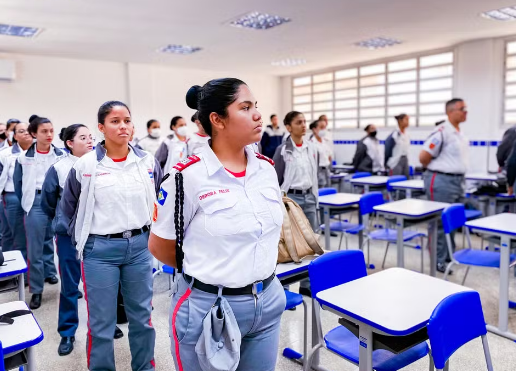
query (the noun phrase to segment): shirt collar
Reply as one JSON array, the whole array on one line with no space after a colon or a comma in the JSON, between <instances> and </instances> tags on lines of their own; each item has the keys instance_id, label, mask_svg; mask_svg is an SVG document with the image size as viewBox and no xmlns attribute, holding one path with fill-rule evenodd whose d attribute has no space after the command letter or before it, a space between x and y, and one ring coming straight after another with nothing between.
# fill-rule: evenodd
<instances>
[{"instance_id":1,"label":"shirt collar","mask_svg":"<svg viewBox=\"0 0 516 371\"><path fill-rule=\"evenodd\" d=\"M208 144L201 149L201 154L207 169L209 177L213 175L218 171L224 167L213 151L211 147L211 139ZM259 161L256 157L254 150L250 146L246 146L245 151L247 158L247 164L246 173L248 174L252 173L258 169L260 165Z\"/></svg>"},{"instance_id":2,"label":"shirt collar","mask_svg":"<svg viewBox=\"0 0 516 371\"><path fill-rule=\"evenodd\" d=\"M454 127L456 126L453 126L449 120L446 120L444 125L453 132L457 133L461 133L461 130L458 130Z\"/></svg>"}]
</instances>

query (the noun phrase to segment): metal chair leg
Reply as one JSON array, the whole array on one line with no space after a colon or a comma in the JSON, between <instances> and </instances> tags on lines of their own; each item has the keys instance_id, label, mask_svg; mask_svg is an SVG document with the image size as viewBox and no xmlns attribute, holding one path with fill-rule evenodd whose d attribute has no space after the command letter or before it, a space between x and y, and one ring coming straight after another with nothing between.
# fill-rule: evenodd
<instances>
[{"instance_id":1,"label":"metal chair leg","mask_svg":"<svg viewBox=\"0 0 516 371\"><path fill-rule=\"evenodd\" d=\"M303 366L303 371L310 371L311 369L311 362L314 355L322 346L322 344L318 344L311 349Z\"/></svg>"},{"instance_id":2,"label":"metal chair leg","mask_svg":"<svg viewBox=\"0 0 516 371\"><path fill-rule=\"evenodd\" d=\"M454 262L453 261L448 264L443 277L444 280L447 280L447 278L451 269L454 264Z\"/></svg>"},{"instance_id":3,"label":"metal chair leg","mask_svg":"<svg viewBox=\"0 0 516 371\"><path fill-rule=\"evenodd\" d=\"M339 245L339 249L338 249L340 252L341 248L342 241L344 234L342 231L341 234Z\"/></svg>"},{"instance_id":4,"label":"metal chair leg","mask_svg":"<svg viewBox=\"0 0 516 371\"><path fill-rule=\"evenodd\" d=\"M487 339L487 336L485 335L481 336L482 340L487 367L488 371L493 371L493 367Z\"/></svg>"},{"instance_id":5,"label":"metal chair leg","mask_svg":"<svg viewBox=\"0 0 516 371\"><path fill-rule=\"evenodd\" d=\"M464 285L470 269L470 266L467 267L467 268L461 284L462 285Z\"/></svg>"},{"instance_id":6,"label":"metal chair leg","mask_svg":"<svg viewBox=\"0 0 516 371\"><path fill-rule=\"evenodd\" d=\"M303 350L303 356L307 358L308 342L308 313L307 304L303 298L303 303L302 301L304 312L304 329ZM307 363L307 359L303 359L303 366Z\"/></svg>"},{"instance_id":7,"label":"metal chair leg","mask_svg":"<svg viewBox=\"0 0 516 371\"><path fill-rule=\"evenodd\" d=\"M424 273L424 255L425 251L424 246L424 237L421 237L420 241L421 245L420 247L421 251L421 273Z\"/></svg>"},{"instance_id":8,"label":"metal chair leg","mask_svg":"<svg viewBox=\"0 0 516 371\"><path fill-rule=\"evenodd\" d=\"M390 242L388 242L386 246L385 252L382 264L382 268L383 270L385 265L386 259L386 255L387 257L388 250L390 246Z\"/></svg>"}]
</instances>

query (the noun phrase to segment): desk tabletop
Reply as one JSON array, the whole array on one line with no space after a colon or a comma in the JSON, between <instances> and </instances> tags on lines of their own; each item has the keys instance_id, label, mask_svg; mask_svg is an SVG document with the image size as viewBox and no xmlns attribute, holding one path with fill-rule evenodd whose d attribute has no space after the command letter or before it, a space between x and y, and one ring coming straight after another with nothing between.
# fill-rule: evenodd
<instances>
[{"instance_id":1,"label":"desk tabletop","mask_svg":"<svg viewBox=\"0 0 516 371\"><path fill-rule=\"evenodd\" d=\"M9 251L3 253L4 257L4 264L0 268L0 278L12 276L22 273L27 271L27 265L23 257L21 252L17 250Z\"/></svg>"},{"instance_id":2,"label":"desk tabletop","mask_svg":"<svg viewBox=\"0 0 516 371\"><path fill-rule=\"evenodd\" d=\"M367 177L359 178L349 180L351 183L361 185L361 184L366 185L376 185L380 186L382 185L386 185L389 179L389 177L385 176L371 176Z\"/></svg>"},{"instance_id":3,"label":"desk tabletop","mask_svg":"<svg viewBox=\"0 0 516 371\"><path fill-rule=\"evenodd\" d=\"M0 340L2 344L4 355L16 352L27 348L37 344L43 340L43 333L39 325L32 314L29 314L13 318L14 322L12 325L4 324L0 324ZM15 301L0 305L0 315L17 310L28 310L27 303L20 301Z\"/></svg>"},{"instance_id":4,"label":"desk tabletop","mask_svg":"<svg viewBox=\"0 0 516 371\"><path fill-rule=\"evenodd\" d=\"M354 169L353 165L333 165L332 167L333 169L344 170L352 170Z\"/></svg>"},{"instance_id":5,"label":"desk tabletop","mask_svg":"<svg viewBox=\"0 0 516 371\"><path fill-rule=\"evenodd\" d=\"M442 300L451 295L459 292L470 291L470 289L447 281L401 268L392 268L368 276L318 293L317 297L323 305L336 312L357 320L387 334L399 336L407 335L425 327L433 311Z\"/></svg>"},{"instance_id":6,"label":"desk tabletop","mask_svg":"<svg viewBox=\"0 0 516 371\"><path fill-rule=\"evenodd\" d=\"M464 177L468 180L487 181L495 181L497 180L497 176L492 174L484 173L467 173Z\"/></svg>"},{"instance_id":7,"label":"desk tabletop","mask_svg":"<svg viewBox=\"0 0 516 371\"><path fill-rule=\"evenodd\" d=\"M345 178L350 174L346 173L341 173L339 174L331 174L331 179L340 179Z\"/></svg>"},{"instance_id":8,"label":"desk tabletop","mask_svg":"<svg viewBox=\"0 0 516 371\"><path fill-rule=\"evenodd\" d=\"M374 207L374 210L379 212L410 217L425 217L440 212L450 205L447 203L416 199L405 199L403 200L387 203Z\"/></svg>"},{"instance_id":9,"label":"desk tabletop","mask_svg":"<svg viewBox=\"0 0 516 371\"><path fill-rule=\"evenodd\" d=\"M466 223L466 227L467 226L475 230L507 235L516 236L516 214L508 213L503 213L495 215L473 220Z\"/></svg>"},{"instance_id":10,"label":"desk tabletop","mask_svg":"<svg viewBox=\"0 0 516 371\"><path fill-rule=\"evenodd\" d=\"M395 189L409 189L424 190L424 180L415 179L413 180L409 180L391 183L391 187Z\"/></svg>"},{"instance_id":11,"label":"desk tabletop","mask_svg":"<svg viewBox=\"0 0 516 371\"><path fill-rule=\"evenodd\" d=\"M310 263L318 257L318 255L311 255L303 258L299 264L294 262L284 263L277 264L275 273L278 278L281 279L292 274L296 274L307 271Z\"/></svg>"},{"instance_id":12,"label":"desk tabletop","mask_svg":"<svg viewBox=\"0 0 516 371\"><path fill-rule=\"evenodd\" d=\"M319 197L319 204L323 206L331 206L342 207L354 205L359 203L361 195L348 193L337 193L335 194L327 195Z\"/></svg>"}]
</instances>

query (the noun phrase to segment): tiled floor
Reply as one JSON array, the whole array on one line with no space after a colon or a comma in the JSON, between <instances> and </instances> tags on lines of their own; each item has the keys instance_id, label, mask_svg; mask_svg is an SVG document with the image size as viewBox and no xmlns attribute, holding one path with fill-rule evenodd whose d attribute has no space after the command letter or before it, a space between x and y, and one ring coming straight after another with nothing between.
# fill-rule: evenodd
<instances>
[{"instance_id":1,"label":"tiled floor","mask_svg":"<svg viewBox=\"0 0 516 371\"><path fill-rule=\"evenodd\" d=\"M59 294L59 285L50 286L46 284L42 307L34 312L45 334L45 340L36 347L37 369L41 371L60 370L86 370L85 340L86 336L86 308L84 300L80 300L80 324L76 336L76 348L71 355L64 357L57 356L57 348L60 338L56 330ZM170 300L168 289L167 275L156 278L154 289L155 293L153 303L155 308L152 319L157 333L155 355L157 370L167 371L174 370L168 335L168 312ZM478 268L471 270L466 285L479 291L482 298L486 321L492 324L497 324L498 302L498 271ZM301 307L295 312L287 312L283 315L279 355L276 370L287 371L301 370L300 366L282 357L281 352L284 347L290 347L302 350L302 311ZM500 371L516 371L516 343L490 334L488 336L495 370ZM450 370L467 371L486 370L480 339L471 343L461 349L452 357ZM130 371L130 357L127 334L127 325L121 326L126 336L115 342L117 370ZM323 350L321 358L322 363L328 370L357 370L357 367ZM371 249L371 259L377 268L372 274L380 269L385 244L372 244ZM420 255L418 250L406 249L406 268L418 270ZM323 327L326 331L338 325L336 316L323 311ZM428 357L406 368L407 371L428 371ZM0 303L17 300L17 293L0 294ZM396 263L395 247L391 247L386 266L393 267ZM457 268L450 281L460 283L464 269ZM516 333L516 311L510 311L510 329ZM516 301L516 279L511 279L511 298ZM338 245L338 238L332 238L333 247ZM429 259L426 255L426 266L427 272ZM351 240L350 246L356 245L355 241ZM291 290L297 290L296 285L292 285ZM27 301L31 297L27 292Z\"/></svg>"}]
</instances>

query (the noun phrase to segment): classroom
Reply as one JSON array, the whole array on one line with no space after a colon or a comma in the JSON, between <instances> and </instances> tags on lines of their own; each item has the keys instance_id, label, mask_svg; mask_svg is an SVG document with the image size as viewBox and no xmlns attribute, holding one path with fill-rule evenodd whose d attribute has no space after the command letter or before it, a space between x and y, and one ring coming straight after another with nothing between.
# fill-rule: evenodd
<instances>
[{"instance_id":1,"label":"classroom","mask_svg":"<svg viewBox=\"0 0 516 371\"><path fill-rule=\"evenodd\" d=\"M407 0L297 0L249 2L196 0L192 1L0 0L0 371L116 371L308 371L312 370L407 371L512 371L516 369L516 23L516 0L411 1Z\"/></svg>"}]
</instances>

